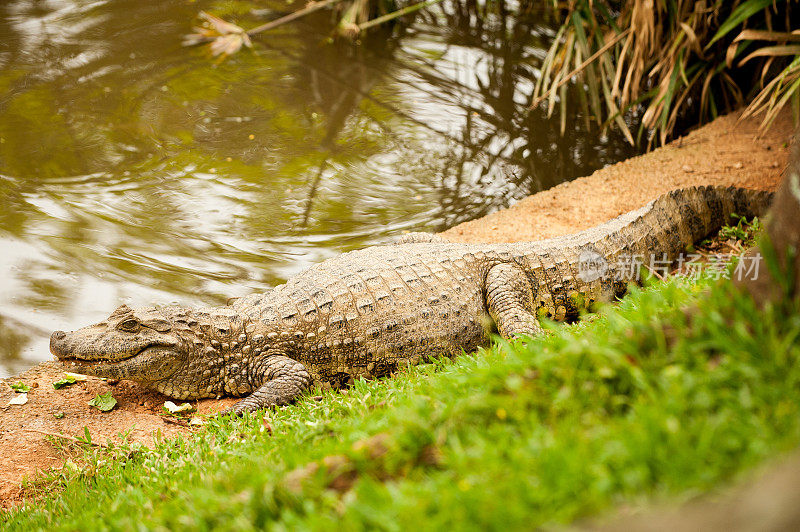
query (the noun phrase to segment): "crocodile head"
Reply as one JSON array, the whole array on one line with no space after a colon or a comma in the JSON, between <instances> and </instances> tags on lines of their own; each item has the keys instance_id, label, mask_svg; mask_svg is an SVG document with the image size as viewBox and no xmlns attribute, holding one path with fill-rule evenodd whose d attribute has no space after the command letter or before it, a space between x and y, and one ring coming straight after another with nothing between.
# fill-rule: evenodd
<instances>
[{"instance_id":1,"label":"crocodile head","mask_svg":"<svg viewBox=\"0 0 800 532\"><path fill-rule=\"evenodd\" d=\"M50 346L51 353L68 366L74 372L107 378L130 379L150 384L176 377L177 373L186 371L192 357L191 342L178 332L167 310L152 307L134 310L124 305L118 308L104 321L72 332L56 331L51 335Z\"/></svg>"}]
</instances>

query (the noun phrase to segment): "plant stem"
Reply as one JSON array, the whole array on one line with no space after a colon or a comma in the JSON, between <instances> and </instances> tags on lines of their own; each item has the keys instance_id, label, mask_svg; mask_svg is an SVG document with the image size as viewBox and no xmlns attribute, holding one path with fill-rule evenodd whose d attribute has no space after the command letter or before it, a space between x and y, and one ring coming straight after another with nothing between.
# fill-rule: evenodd
<instances>
[{"instance_id":1,"label":"plant stem","mask_svg":"<svg viewBox=\"0 0 800 532\"><path fill-rule=\"evenodd\" d=\"M359 31L366 29L400 17L437 3L441 2L441 0L427 0L398 10L376 18L366 22L358 26Z\"/></svg>"},{"instance_id":2,"label":"plant stem","mask_svg":"<svg viewBox=\"0 0 800 532\"><path fill-rule=\"evenodd\" d=\"M285 16L266 23L249 30L246 33L251 36L257 33L269 30L289 22L338 2L342 0L323 0L318 2L309 2L305 7Z\"/></svg>"}]
</instances>

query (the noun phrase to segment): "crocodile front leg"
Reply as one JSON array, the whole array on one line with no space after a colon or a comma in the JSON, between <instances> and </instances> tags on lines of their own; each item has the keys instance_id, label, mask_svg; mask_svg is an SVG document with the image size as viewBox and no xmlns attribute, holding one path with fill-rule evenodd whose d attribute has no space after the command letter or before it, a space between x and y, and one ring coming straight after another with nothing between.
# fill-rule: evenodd
<instances>
[{"instance_id":1,"label":"crocodile front leg","mask_svg":"<svg viewBox=\"0 0 800 532\"><path fill-rule=\"evenodd\" d=\"M534 296L526 275L520 266L508 263L503 263L491 267L486 278L486 300L489 313L494 320L501 336L505 338L522 335L533 336L544 333L537 318L531 311L533 306Z\"/></svg>"},{"instance_id":2,"label":"crocodile front leg","mask_svg":"<svg viewBox=\"0 0 800 532\"><path fill-rule=\"evenodd\" d=\"M223 413L231 413L241 414L247 411L252 411L277 405L287 404L293 401L303 392L310 387L311 377L305 366L301 363L288 357L275 354L263 359L261 364L256 369L256 379L264 383L252 393Z\"/></svg>"}]
</instances>

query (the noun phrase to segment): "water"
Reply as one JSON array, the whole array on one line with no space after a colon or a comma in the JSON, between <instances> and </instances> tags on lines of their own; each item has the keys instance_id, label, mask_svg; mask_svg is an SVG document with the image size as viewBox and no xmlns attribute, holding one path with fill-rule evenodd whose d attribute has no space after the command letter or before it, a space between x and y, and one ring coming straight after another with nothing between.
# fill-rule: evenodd
<instances>
[{"instance_id":1,"label":"water","mask_svg":"<svg viewBox=\"0 0 800 532\"><path fill-rule=\"evenodd\" d=\"M46 343L52 329L73 329L102 319L119 304L214 304L279 283L314 262L412 230L437 231L501 208L524 196L634 154L620 137L585 128L579 114L569 116L567 135L560 136L558 120L527 110L539 63L554 32L540 12L512 17L503 4L481 17L461 3L447 3L417 17L411 24L368 36L360 47L327 41L332 18L322 12L257 38L256 48L217 64L199 48L183 48L180 41L202 8L250 27L302 6L276 2L165 2L161 0L6 0L0 10L0 376L11 375L50 357Z\"/></svg>"}]
</instances>

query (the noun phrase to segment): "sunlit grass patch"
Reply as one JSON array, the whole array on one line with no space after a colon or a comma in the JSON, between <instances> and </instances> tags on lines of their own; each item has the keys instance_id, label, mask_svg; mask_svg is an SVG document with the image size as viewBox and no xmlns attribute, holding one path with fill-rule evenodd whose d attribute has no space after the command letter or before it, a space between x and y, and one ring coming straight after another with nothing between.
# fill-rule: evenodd
<instances>
[{"instance_id":1,"label":"sunlit grass patch","mask_svg":"<svg viewBox=\"0 0 800 532\"><path fill-rule=\"evenodd\" d=\"M50 495L4 516L10 528L181 527L254 528L272 523L281 527L405 529L409 527L524 528L550 523L566 523L625 501L629 503L671 495L686 496L705 491L800 442L800 319L795 308L757 311L751 302L722 284L705 293L705 285L675 280L645 289L635 289L618 306L606 308L593 322L553 328L548 336L524 342L500 343L490 350L412 368L386 380L359 381L345 393L318 390L291 406L238 419L214 419L195 433L173 440L159 441L154 450L87 450L85 465L60 472ZM702 301L690 314L681 308Z\"/></svg>"}]
</instances>

